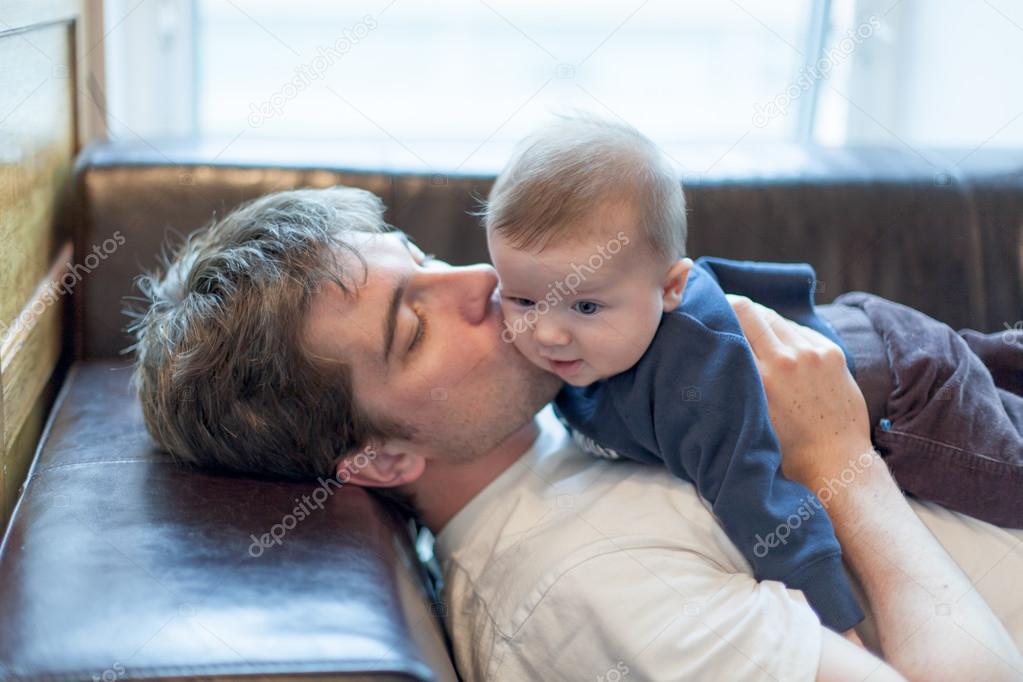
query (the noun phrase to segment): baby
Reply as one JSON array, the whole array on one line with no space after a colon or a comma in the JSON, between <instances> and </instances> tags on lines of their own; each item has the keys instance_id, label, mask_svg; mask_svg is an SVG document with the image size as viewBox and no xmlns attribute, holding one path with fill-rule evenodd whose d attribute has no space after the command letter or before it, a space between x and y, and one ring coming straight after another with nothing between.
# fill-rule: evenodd
<instances>
[{"instance_id":1,"label":"baby","mask_svg":"<svg viewBox=\"0 0 1023 682\"><path fill-rule=\"evenodd\" d=\"M802 591L825 625L843 633L863 618L842 566L840 548L821 500L805 487L782 476L778 441L770 423L765 393L751 351L724 291L746 295L831 338L845 351L851 371L857 368L843 339L812 304L814 271L805 264L771 264L684 257L687 223L683 194L676 175L652 142L630 127L588 118L568 118L527 137L495 183L483 214L491 256L498 273L506 327L502 336L535 364L566 381L555 408L584 449L601 456L664 464L675 475L694 484L761 579L775 579ZM1018 526L1023 519L1023 437L1007 406L981 429L973 429L970 444L958 430L940 443L970 459L935 483L933 474L916 476L923 481L913 492L979 516L986 510L994 522ZM916 381L922 392L939 390L965 364L973 374L959 377L976 390L998 396L991 375L955 332L918 312L867 294L851 294L846 306L876 326L909 326L945 347L956 337L956 354L930 359L932 372L919 373L919 363L898 360L920 350L921 340L884 337L890 346L867 358L864 374ZM929 439L951 414L962 424L987 408L960 395L958 405L933 396L910 407L897 405L897 385L868 390L861 381L872 415L883 415L874 444L895 459L919 447L914 434L898 431L904 425L927 430ZM955 487L994 493L1001 501L955 505ZM979 474L975 462L994 458L1003 469ZM1019 401L1015 419L1023 419L1023 397ZM861 465L869 467L873 453L865 453Z\"/></svg>"}]
</instances>

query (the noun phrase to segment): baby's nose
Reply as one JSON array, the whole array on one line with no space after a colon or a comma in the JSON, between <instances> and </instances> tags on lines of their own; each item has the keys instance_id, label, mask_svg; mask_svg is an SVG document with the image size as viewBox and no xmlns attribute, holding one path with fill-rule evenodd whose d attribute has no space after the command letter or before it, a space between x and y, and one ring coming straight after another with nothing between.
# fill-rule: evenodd
<instances>
[{"instance_id":1,"label":"baby's nose","mask_svg":"<svg viewBox=\"0 0 1023 682\"><path fill-rule=\"evenodd\" d=\"M563 346L568 344L571 340L571 336L565 328L557 324L552 320L545 320L541 318L537 323L534 336L535 340L542 346Z\"/></svg>"}]
</instances>

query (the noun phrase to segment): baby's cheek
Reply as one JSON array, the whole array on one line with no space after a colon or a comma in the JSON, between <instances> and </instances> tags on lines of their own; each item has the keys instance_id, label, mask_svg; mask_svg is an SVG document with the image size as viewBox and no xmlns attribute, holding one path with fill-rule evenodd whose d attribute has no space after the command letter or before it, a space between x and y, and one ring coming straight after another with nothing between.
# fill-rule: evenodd
<instances>
[{"instance_id":1,"label":"baby's cheek","mask_svg":"<svg viewBox=\"0 0 1023 682\"><path fill-rule=\"evenodd\" d=\"M503 328L501 334L501 340L506 343L514 344L518 350L524 354L528 346L532 330L530 328L528 322L519 310L509 304L502 303L503 323Z\"/></svg>"},{"instance_id":2,"label":"baby's cheek","mask_svg":"<svg viewBox=\"0 0 1023 682\"><path fill-rule=\"evenodd\" d=\"M595 370L604 378L624 372L635 364L649 343L649 339L643 340L645 335L636 333L635 327L629 326L636 323L632 320L622 320L613 331L602 342L590 347L599 349L597 353L593 353L593 362Z\"/></svg>"}]
</instances>

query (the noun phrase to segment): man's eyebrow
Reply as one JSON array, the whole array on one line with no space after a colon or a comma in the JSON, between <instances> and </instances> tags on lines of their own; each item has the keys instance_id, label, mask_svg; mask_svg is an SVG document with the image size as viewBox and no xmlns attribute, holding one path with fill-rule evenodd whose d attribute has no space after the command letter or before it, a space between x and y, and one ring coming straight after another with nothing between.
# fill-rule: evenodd
<instances>
[{"instance_id":1,"label":"man's eyebrow","mask_svg":"<svg viewBox=\"0 0 1023 682\"><path fill-rule=\"evenodd\" d=\"M384 347L382 359L383 363L387 365L394 341L397 320L397 316L401 303L409 282L409 275L403 275L399 280L391 295L384 321Z\"/></svg>"}]
</instances>

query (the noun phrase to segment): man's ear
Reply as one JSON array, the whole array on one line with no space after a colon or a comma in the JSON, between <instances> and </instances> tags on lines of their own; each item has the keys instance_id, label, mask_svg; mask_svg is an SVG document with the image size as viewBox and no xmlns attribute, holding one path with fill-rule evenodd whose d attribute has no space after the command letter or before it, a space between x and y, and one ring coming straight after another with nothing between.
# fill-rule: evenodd
<instances>
[{"instance_id":1,"label":"man's ear","mask_svg":"<svg viewBox=\"0 0 1023 682\"><path fill-rule=\"evenodd\" d=\"M404 485L418 480L425 470L425 459L420 455L410 453L403 448L395 447L391 444L380 446L368 446L357 453L348 455L338 461L336 473L339 481L366 487L388 488Z\"/></svg>"},{"instance_id":2,"label":"man's ear","mask_svg":"<svg viewBox=\"0 0 1023 682\"><path fill-rule=\"evenodd\" d=\"M672 264L665 277L662 286L662 294L663 310L668 313L678 307L681 301L689 273L693 265L693 261L688 258L682 258Z\"/></svg>"}]
</instances>

